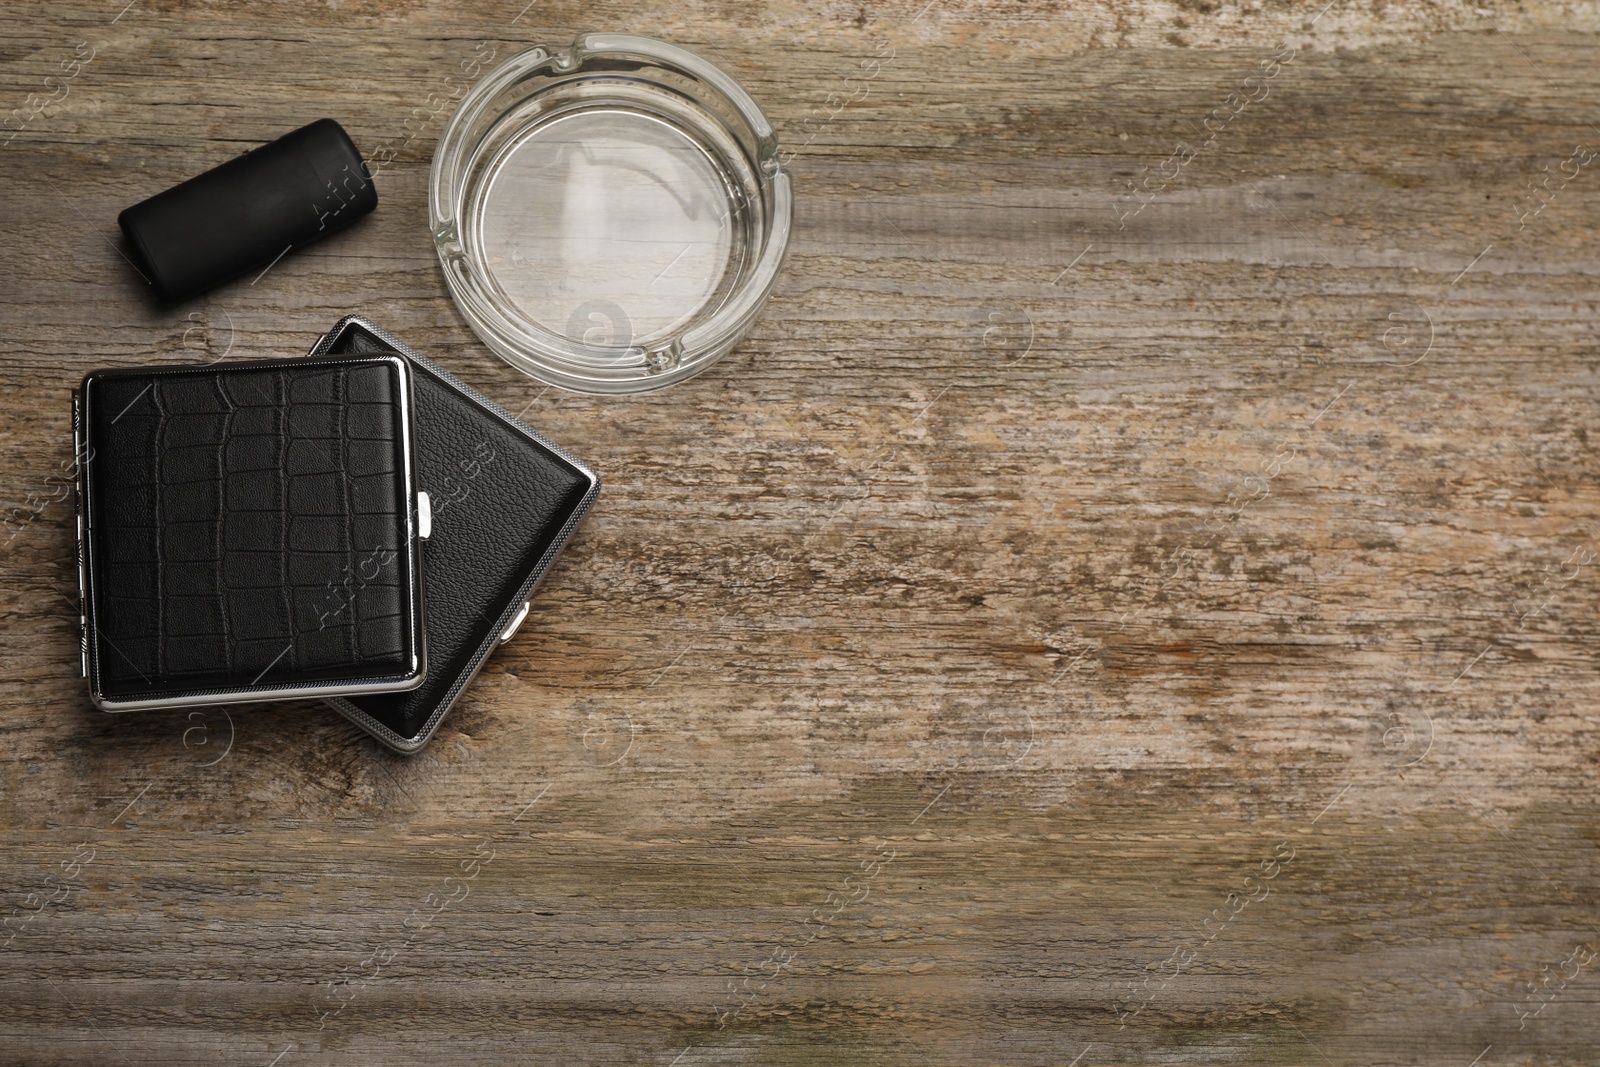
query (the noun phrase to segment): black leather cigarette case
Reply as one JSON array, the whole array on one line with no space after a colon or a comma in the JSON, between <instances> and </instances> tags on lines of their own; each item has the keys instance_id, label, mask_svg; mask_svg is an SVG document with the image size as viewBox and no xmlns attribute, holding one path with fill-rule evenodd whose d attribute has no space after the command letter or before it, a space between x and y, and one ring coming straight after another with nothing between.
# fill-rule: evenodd
<instances>
[{"instance_id":1,"label":"black leather cigarette case","mask_svg":"<svg viewBox=\"0 0 1600 1067\"><path fill-rule=\"evenodd\" d=\"M93 371L74 395L83 670L95 705L106 711L397 691L417 687L426 675L420 542L431 524L427 499L416 494L412 450L412 365L392 354Z\"/></svg>"},{"instance_id":2,"label":"black leather cigarette case","mask_svg":"<svg viewBox=\"0 0 1600 1067\"><path fill-rule=\"evenodd\" d=\"M421 686L407 692L340 696L329 703L390 748L403 753L417 752L431 737L448 711L496 647L508 641L529 612L529 597L593 503L601 487L598 477L582 462L368 320L354 316L344 318L312 348L312 357L400 354L409 361L413 376L418 487L433 501L433 533L426 547L425 599L428 605L428 676Z\"/></svg>"}]
</instances>

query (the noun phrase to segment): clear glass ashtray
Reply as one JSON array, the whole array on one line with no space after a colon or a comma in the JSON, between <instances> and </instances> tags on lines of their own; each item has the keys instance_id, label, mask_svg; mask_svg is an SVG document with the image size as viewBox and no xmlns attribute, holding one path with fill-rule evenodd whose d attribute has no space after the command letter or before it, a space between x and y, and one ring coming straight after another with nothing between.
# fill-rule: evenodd
<instances>
[{"instance_id":1,"label":"clear glass ashtray","mask_svg":"<svg viewBox=\"0 0 1600 1067\"><path fill-rule=\"evenodd\" d=\"M779 165L777 138L760 108L730 76L689 50L658 40L626 34L583 34L566 50L529 49L488 73L467 93L442 134L431 169L429 217L449 290L470 325L490 348L514 366L547 383L585 392L630 393L660 388L698 374L730 351L751 327L772 288L786 252L794 212L790 181Z\"/></svg>"}]
</instances>

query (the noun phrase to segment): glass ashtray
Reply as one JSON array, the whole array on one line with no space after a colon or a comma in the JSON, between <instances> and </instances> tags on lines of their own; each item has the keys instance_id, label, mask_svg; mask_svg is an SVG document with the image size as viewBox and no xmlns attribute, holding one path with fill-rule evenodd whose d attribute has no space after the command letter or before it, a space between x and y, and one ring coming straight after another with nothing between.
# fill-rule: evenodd
<instances>
[{"instance_id":1,"label":"glass ashtray","mask_svg":"<svg viewBox=\"0 0 1600 1067\"><path fill-rule=\"evenodd\" d=\"M464 317L485 343L510 364L547 383L589 393L631 393L660 388L700 373L730 351L751 327L773 286L786 252L793 215L792 191L771 125L751 97L728 74L688 50L659 40L627 34L595 33L581 36L566 50L529 49L490 72L463 98L435 149L430 182L430 222L447 284Z\"/></svg>"}]
</instances>

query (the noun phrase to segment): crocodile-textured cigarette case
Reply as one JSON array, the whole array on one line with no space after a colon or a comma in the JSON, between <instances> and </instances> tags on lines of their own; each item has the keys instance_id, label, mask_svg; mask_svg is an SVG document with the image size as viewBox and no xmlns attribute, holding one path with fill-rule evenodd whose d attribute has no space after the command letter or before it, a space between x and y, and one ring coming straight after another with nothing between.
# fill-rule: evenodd
<instances>
[{"instance_id":1,"label":"crocodile-textured cigarette case","mask_svg":"<svg viewBox=\"0 0 1600 1067\"><path fill-rule=\"evenodd\" d=\"M401 691L419 686L427 674L420 541L428 535L430 508L413 483L411 364L397 354L381 354L92 371L74 395L82 663L94 704L106 711Z\"/></svg>"}]
</instances>

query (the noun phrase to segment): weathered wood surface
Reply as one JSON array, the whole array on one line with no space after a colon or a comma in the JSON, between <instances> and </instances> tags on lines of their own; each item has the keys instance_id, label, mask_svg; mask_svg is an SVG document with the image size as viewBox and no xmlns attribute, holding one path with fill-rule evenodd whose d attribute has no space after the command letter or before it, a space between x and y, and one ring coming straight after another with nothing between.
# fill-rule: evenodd
<instances>
[{"instance_id":1,"label":"weathered wood surface","mask_svg":"<svg viewBox=\"0 0 1600 1067\"><path fill-rule=\"evenodd\" d=\"M1202 3L796 5L499 3L24 4L0 4L0 103L21 108L81 45L94 56L0 154L0 471L7 514L0 730L0 1062L25 1064L904 1063L1593 1064L1600 1041L1600 778L1595 294L1600 174L1594 8ZM51 478L69 460L67 389L95 365L295 353L348 310L364 311L592 462L608 486L517 639L495 658L424 755L396 758L316 704L108 717L91 710L74 667L70 516ZM546 390L486 355L449 303L425 228L426 166L442 117L403 121L481 41L499 53L608 26L672 37L717 59L744 80L797 152L798 230L785 276L753 336L718 369L657 396L602 400ZM324 113L342 120L363 147L395 146L376 215L323 245L175 311L154 308L111 240L120 207Z\"/></svg>"}]
</instances>

